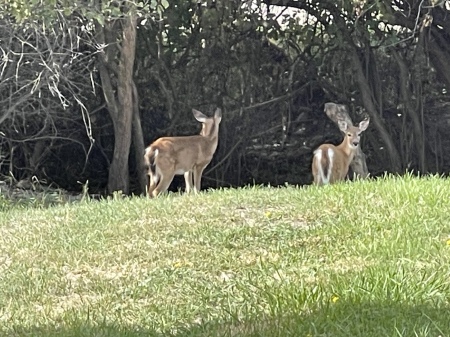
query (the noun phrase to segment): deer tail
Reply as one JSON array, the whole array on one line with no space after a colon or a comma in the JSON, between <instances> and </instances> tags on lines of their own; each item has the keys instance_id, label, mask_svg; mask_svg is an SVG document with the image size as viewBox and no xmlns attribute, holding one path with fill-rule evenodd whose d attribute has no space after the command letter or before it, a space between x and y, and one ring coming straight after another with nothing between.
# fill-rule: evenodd
<instances>
[{"instance_id":1,"label":"deer tail","mask_svg":"<svg viewBox=\"0 0 450 337\"><path fill-rule=\"evenodd\" d=\"M331 178L333 167L333 161L334 153L333 149L329 148L327 149L317 149L314 153L316 163L317 167L318 180L319 184L328 184Z\"/></svg>"},{"instance_id":2,"label":"deer tail","mask_svg":"<svg viewBox=\"0 0 450 337\"><path fill-rule=\"evenodd\" d=\"M150 146L145 149L144 160L145 164L148 169L150 174L156 177L156 164L155 160L159 153L158 149L151 146Z\"/></svg>"}]
</instances>

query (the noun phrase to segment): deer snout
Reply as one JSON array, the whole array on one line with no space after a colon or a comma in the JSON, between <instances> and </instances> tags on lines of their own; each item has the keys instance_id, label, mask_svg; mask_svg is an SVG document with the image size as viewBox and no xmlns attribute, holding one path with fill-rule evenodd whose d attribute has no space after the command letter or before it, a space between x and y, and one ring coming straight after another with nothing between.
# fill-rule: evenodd
<instances>
[{"instance_id":1,"label":"deer snout","mask_svg":"<svg viewBox=\"0 0 450 337\"><path fill-rule=\"evenodd\" d=\"M357 147L359 145L359 141L353 141L352 143L354 147Z\"/></svg>"}]
</instances>

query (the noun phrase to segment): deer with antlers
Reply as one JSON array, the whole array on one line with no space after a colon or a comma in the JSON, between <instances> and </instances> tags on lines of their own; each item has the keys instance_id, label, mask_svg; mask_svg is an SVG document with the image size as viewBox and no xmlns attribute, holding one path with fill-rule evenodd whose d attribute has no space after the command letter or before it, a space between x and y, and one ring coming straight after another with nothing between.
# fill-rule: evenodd
<instances>
[{"instance_id":1,"label":"deer with antlers","mask_svg":"<svg viewBox=\"0 0 450 337\"><path fill-rule=\"evenodd\" d=\"M155 197L167 190L175 175L184 175L187 194L191 191L198 192L201 187L201 180L204 169L210 163L218 145L218 135L222 114L220 109L216 110L213 117L208 117L198 110L192 109L192 113L198 122L202 123L202 129L199 135L172 137L162 137L158 139L145 149L144 160L148 168L149 182L147 193L148 197Z\"/></svg>"}]
</instances>

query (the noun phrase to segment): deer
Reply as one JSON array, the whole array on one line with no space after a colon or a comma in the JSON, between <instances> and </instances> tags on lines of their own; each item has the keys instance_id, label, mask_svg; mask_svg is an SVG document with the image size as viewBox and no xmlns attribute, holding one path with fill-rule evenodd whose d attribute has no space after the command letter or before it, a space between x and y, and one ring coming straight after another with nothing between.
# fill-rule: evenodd
<instances>
[{"instance_id":1,"label":"deer","mask_svg":"<svg viewBox=\"0 0 450 337\"><path fill-rule=\"evenodd\" d=\"M314 184L319 185L333 184L333 183L344 180L348 172L349 168L360 142L360 134L365 131L369 125L370 119L365 120L360 122L358 126L354 126L343 120L338 121L339 128L345 135L345 136L341 144L337 146L330 144L322 144L314 151L312 165L312 172L314 179Z\"/></svg>"},{"instance_id":2,"label":"deer","mask_svg":"<svg viewBox=\"0 0 450 337\"><path fill-rule=\"evenodd\" d=\"M199 135L171 137L162 137L157 139L145 149L144 161L148 169L149 182L147 192L149 198L155 197L164 192L168 189L175 175L184 175L185 181L185 192L189 194L192 190L196 193L200 191L201 185L201 180L204 169L209 165L218 146L218 139L219 127L222 117L221 109L217 108L213 117L208 117L196 109L191 109L196 120L202 124L202 128Z\"/></svg>"}]
</instances>

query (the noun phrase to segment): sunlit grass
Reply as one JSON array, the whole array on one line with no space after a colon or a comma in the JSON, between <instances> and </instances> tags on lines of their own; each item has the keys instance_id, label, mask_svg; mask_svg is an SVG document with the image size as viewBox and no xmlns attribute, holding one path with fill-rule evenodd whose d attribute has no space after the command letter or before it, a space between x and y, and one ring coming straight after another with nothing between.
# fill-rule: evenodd
<instances>
[{"instance_id":1,"label":"sunlit grass","mask_svg":"<svg viewBox=\"0 0 450 337\"><path fill-rule=\"evenodd\" d=\"M11 336L428 336L450 336L450 330L450 189L449 180L433 177L419 179L407 176L402 178L387 178L321 187L250 188L210 191L196 195L171 195L154 200L142 198L116 198L47 207L16 206L0 199L0 335Z\"/></svg>"}]
</instances>

